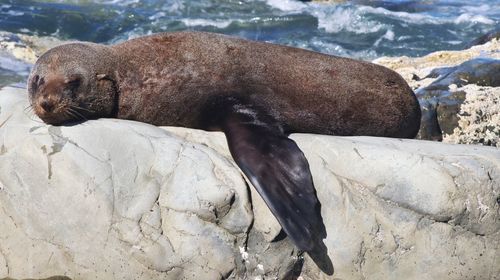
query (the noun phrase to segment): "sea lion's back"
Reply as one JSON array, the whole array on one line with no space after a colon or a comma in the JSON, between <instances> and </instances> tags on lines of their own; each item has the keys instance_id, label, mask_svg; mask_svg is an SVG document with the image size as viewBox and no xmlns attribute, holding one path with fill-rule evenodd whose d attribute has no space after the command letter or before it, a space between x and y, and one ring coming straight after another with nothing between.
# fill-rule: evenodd
<instances>
[{"instance_id":1,"label":"sea lion's back","mask_svg":"<svg viewBox=\"0 0 500 280\"><path fill-rule=\"evenodd\" d=\"M420 110L413 92L399 74L382 66L367 62L325 54L297 48L243 39L220 34L201 32L171 32L152 35L131 40L114 46L130 56L127 60L136 64L141 69L140 73L155 80L153 91L175 94L179 105L189 102L194 110L202 106L214 94L239 94L247 96L259 105L266 108L292 132L304 132L343 135L365 135L403 137L413 137L418 130L420 118ZM185 112L181 119L187 120L192 111ZM185 95L186 100L178 96Z\"/></svg>"}]
</instances>

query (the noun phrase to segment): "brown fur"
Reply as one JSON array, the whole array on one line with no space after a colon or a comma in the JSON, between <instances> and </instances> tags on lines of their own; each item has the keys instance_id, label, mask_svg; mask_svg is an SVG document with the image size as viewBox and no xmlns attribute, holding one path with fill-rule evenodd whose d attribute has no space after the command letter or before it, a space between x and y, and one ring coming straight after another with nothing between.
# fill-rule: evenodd
<instances>
[{"instance_id":1,"label":"brown fur","mask_svg":"<svg viewBox=\"0 0 500 280\"><path fill-rule=\"evenodd\" d=\"M42 109L36 109L40 97L54 95L60 102L83 108L77 112L87 118L104 117L113 117L136 120L153 124L204 128L200 119L200 113L208 100L215 95L240 94L270 112L290 132L298 132L343 135L366 135L396 137L414 137L418 131L420 120L420 111L417 99L405 81L396 73L384 67L370 63L313 52L301 49L241 39L218 34L194 32L166 33L143 37L108 47L91 43L69 44L54 48L43 55L35 65L28 83L31 99L37 113ZM73 91L73 98L69 98L71 89L63 83L56 84L51 77L58 77L62 81L75 76L81 79L80 87ZM68 121L70 117L55 113L52 119L40 113L40 117L48 122L57 123ZM34 82L36 77L45 79L45 87ZM54 86L48 87L50 81Z\"/></svg>"}]
</instances>

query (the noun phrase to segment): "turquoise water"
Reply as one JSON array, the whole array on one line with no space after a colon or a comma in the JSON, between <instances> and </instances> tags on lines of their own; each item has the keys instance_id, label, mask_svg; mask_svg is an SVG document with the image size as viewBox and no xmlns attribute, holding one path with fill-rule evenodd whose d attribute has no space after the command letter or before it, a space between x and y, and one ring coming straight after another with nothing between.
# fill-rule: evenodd
<instances>
[{"instance_id":1,"label":"turquoise water","mask_svg":"<svg viewBox=\"0 0 500 280\"><path fill-rule=\"evenodd\" d=\"M301 47L328 53L371 60L381 56L420 56L438 50L461 49L478 36L498 28L500 20L500 0L400 1L347 1L341 4L294 1L290 0L236 1L205 0L197 1L166 0L162 1L146 0L80 0L66 1L0 0L0 30L28 34L53 36L64 39L74 39L106 43L111 43L154 32L185 30L200 30L224 33L254 39Z\"/></svg>"}]
</instances>

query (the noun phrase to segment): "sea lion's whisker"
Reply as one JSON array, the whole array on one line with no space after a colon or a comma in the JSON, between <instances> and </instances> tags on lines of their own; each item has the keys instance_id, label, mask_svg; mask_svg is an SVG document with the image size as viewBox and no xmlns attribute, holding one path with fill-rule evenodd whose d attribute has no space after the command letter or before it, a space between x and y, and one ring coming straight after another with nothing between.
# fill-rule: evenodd
<instances>
[{"instance_id":1,"label":"sea lion's whisker","mask_svg":"<svg viewBox=\"0 0 500 280\"><path fill-rule=\"evenodd\" d=\"M77 119L85 120L86 122L87 118L84 115L80 113L75 109L71 106L69 107L68 107L66 111L72 113L78 117Z\"/></svg>"},{"instance_id":2,"label":"sea lion's whisker","mask_svg":"<svg viewBox=\"0 0 500 280\"><path fill-rule=\"evenodd\" d=\"M67 110L67 111L64 112L65 115L70 117L74 119L77 119L78 121L79 117L78 116L71 112Z\"/></svg>"},{"instance_id":3,"label":"sea lion's whisker","mask_svg":"<svg viewBox=\"0 0 500 280\"><path fill-rule=\"evenodd\" d=\"M31 103L22 110L25 112L33 112L34 110L34 108L32 104Z\"/></svg>"},{"instance_id":4,"label":"sea lion's whisker","mask_svg":"<svg viewBox=\"0 0 500 280\"><path fill-rule=\"evenodd\" d=\"M81 116L77 116L79 115L75 114L75 111L69 108L67 108L64 113L65 115L69 115L72 119L79 120L81 119Z\"/></svg>"},{"instance_id":5,"label":"sea lion's whisker","mask_svg":"<svg viewBox=\"0 0 500 280\"><path fill-rule=\"evenodd\" d=\"M30 119L35 115L36 115L34 111L34 108L30 105L23 109L23 111L24 115L28 116Z\"/></svg>"},{"instance_id":6,"label":"sea lion's whisker","mask_svg":"<svg viewBox=\"0 0 500 280\"><path fill-rule=\"evenodd\" d=\"M82 115L75 111L75 110L68 108L69 109L64 112L71 117L73 119L77 121L82 121L80 120L86 121L87 119Z\"/></svg>"},{"instance_id":7,"label":"sea lion's whisker","mask_svg":"<svg viewBox=\"0 0 500 280\"><path fill-rule=\"evenodd\" d=\"M66 116L68 116L74 119L79 119L79 117L73 113L75 112L73 111L69 108L68 108L62 113Z\"/></svg>"},{"instance_id":8,"label":"sea lion's whisker","mask_svg":"<svg viewBox=\"0 0 500 280\"><path fill-rule=\"evenodd\" d=\"M69 105L74 109L86 111L90 113L94 113L96 112L89 109L75 105Z\"/></svg>"},{"instance_id":9,"label":"sea lion's whisker","mask_svg":"<svg viewBox=\"0 0 500 280\"><path fill-rule=\"evenodd\" d=\"M87 120L89 119L87 117L86 118L84 114L78 111L78 109L72 108L71 107L72 111L73 111L82 117L82 119Z\"/></svg>"}]
</instances>

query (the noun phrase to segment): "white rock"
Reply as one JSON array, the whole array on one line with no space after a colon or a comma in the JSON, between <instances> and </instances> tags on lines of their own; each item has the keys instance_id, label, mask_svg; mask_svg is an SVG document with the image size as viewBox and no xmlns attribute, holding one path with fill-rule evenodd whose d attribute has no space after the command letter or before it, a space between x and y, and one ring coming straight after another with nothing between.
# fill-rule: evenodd
<instances>
[{"instance_id":1,"label":"white rock","mask_svg":"<svg viewBox=\"0 0 500 280\"><path fill-rule=\"evenodd\" d=\"M27 99L23 89L4 88L0 93L0 187L0 257L0 277L41 278L64 274L72 279L219 279L223 278L244 279L283 277L300 258L288 239L269 243L278 233L279 225L262 202L258 203L254 192L250 192L244 178L229 155L223 134L176 128L161 128L130 121L107 119L86 122L80 125L56 127L43 124L26 110ZM500 257L499 243L500 151L490 147L454 145L433 142L365 137L338 137L302 134L293 136L309 160L328 233L325 243L335 269L332 277L321 273L310 258L306 256L300 277L307 279L494 279L500 274L497 262Z\"/></svg>"},{"instance_id":2,"label":"white rock","mask_svg":"<svg viewBox=\"0 0 500 280\"><path fill-rule=\"evenodd\" d=\"M493 146L500 147L500 87L484 87L471 84L468 84L455 90L465 92L465 99L460 108L458 126L454 129L452 134L447 134L443 135L443 141L449 143L472 144L487 144Z\"/></svg>"}]
</instances>

